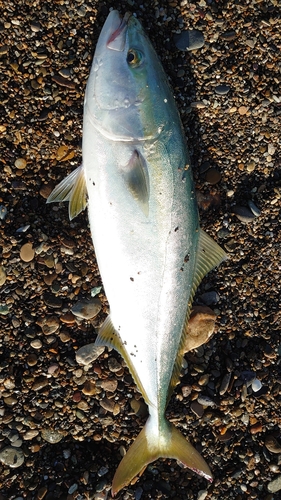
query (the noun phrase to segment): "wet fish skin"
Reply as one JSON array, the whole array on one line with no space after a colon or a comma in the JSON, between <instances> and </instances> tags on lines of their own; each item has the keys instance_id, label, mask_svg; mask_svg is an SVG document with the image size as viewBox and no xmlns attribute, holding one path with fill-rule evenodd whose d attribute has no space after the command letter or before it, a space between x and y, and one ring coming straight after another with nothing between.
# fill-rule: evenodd
<instances>
[{"instance_id":1,"label":"wet fish skin","mask_svg":"<svg viewBox=\"0 0 281 500\"><path fill-rule=\"evenodd\" d=\"M163 69L155 52L137 19L127 13L122 20L117 11L112 11L107 18L98 41L85 95L83 127L83 166L79 167L55 188L48 201L69 201L70 218L76 216L86 206L88 194L88 213L96 256L110 308L110 315L101 328L95 346L104 345L116 348L124 358L142 395L149 406L149 417L145 426L121 462L113 479L112 492L116 493L140 473L147 464L160 457L175 458L206 478L211 479L210 469L200 455L175 427L166 420L165 411L172 392L179 378L190 308L196 288L205 274L226 257L224 251L200 229L188 151L179 115Z\"/></svg>"}]
</instances>

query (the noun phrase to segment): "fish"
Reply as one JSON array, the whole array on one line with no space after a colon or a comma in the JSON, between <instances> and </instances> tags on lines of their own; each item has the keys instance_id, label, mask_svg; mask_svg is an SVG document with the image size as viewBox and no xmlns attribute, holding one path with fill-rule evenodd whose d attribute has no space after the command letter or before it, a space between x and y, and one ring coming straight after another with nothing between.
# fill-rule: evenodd
<instances>
[{"instance_id":1,"label":"fish","mask_svg":"<svg viewBox=\"0 0 281 500\"><path fill-rule=\"evenodd\" d=\"M160 61L140 22L133 14L127 12L122 18L116 9L109 13L99 36L85 93L83 118L82 165L60 182L50 195L47 202L69 201L69 218L73 220L87 205L91 233L96 257L110 311L99 330L95 346L106 346L116 349L124 359L141 394L148 407L149 416L145 425L119 464L112 481L112 495L116 494L142 472L148 464L159 458L175 459L208 480L212 480L212 474L205 460L180 431L165 418L166 409L174 389L179 380L183 359L187 327L194 294L203 277L226 258L224 250L200 228L189 154L183 128L171 89Z\"/></svg>"}]
</instances>

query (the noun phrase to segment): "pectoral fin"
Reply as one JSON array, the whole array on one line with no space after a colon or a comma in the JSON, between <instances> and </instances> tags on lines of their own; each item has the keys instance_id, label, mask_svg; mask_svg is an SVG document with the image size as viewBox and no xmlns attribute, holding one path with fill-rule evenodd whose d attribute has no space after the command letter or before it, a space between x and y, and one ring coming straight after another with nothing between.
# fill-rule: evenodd
<instances>
[{"instance_id":1,"label":"pectoral fin","mask_svg":"<svg viewBox=\"0 0 281 500\"><path fill-rule=\"evenodd\" d=\"M48 198L46 203L69 201L69 217L71 221L74 218L83 210L84 210L87 204L87 194L86 183L84 173L83 166L81 165L72 172L56 186Z\"/></svg>"},{"instance_id":2,"label":"pectoral fin","mask_svg":"<svg viewBox=\"0 0 281 500\"><path fill-rule=\"evenodd\" d=\"M149 209L149 179L145 160L141 154L135 149L127 165L122 168L122 174L125 182L132 196L136 200L144 214L148 217Z\"/></svg>"}]
</instances>

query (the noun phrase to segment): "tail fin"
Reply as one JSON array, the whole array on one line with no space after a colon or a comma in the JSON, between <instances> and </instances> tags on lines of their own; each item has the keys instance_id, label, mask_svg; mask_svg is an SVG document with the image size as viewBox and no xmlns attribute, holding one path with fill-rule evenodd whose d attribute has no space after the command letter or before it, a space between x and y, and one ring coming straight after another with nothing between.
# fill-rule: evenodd
<instances>
[{"instance_id":1,"label":"tail fin","mask_svg":"<svg viewBox=\"0 0 281 500\"><path fill-rule=\"evenodd\" d=\"M142 473L148 464L160 458L173 458L178 460L193 471L212 482L212 476L211 472L205 461L197 451L185 438L176 427L165 420L165 424L160 430L152 425L151 416L145 426L129 449L119 465L113 479L112 488L112 493L113 497L120 490L131 482L137 475Z\"/></svg>"}]
</instances>

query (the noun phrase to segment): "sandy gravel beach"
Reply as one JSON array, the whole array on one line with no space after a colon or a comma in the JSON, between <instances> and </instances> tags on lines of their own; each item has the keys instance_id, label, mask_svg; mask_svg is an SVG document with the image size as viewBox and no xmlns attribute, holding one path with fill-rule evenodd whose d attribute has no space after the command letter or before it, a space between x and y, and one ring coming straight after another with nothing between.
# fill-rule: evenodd
<instances>
[{"instance_id":1,"label":"sandy gravel beach","mask_svg":"<svg viewBox=\"0 0 281 500\"><path fill-rule=\"evenodd\" d=\"M168 458L152 463L137 482L121 491L116 499L273 500L281 499L281 327L280 323L281 263L281 182L280 136L281 110L280 6L278 0L223 1L219 0L169 1L12 0L2 3L0 25L0 357L0 500L111 499L111 481L121 458L147 420L147 410L123 360L115 351L105 350L90 366L77 364L76 353L81 347L95 341L98 328L107 316L108 308L95 258L86 211L70 222L67 204L45 204L54 186L81 163L83 99L96 42L103 24L111 8L133 12L142 23L162 62L177 101L191 155L202 228L228 252L229 259L205 277L196 294L195 304L210 307L217 316L215 333L209 342L186 355L182 377L169 404L167 416L190 440L211 467L214 477L212 485Z\"/></svg>"}]
</instances>

